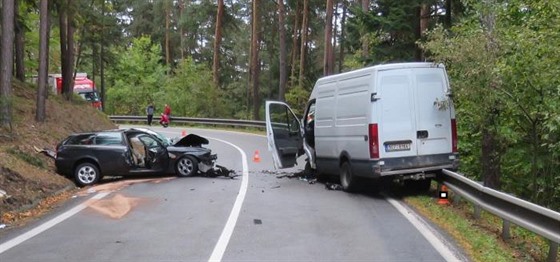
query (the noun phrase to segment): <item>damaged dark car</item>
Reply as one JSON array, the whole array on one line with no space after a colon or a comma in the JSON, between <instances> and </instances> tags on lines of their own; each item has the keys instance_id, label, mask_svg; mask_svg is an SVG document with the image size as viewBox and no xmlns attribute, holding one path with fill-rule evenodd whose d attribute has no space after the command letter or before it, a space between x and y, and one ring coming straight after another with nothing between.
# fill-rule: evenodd
<instances>
[{"instance_id":1,"label":"damaged dark car","mask_svg":"<svg viewBox=\"0 0 560 262\"><path fill-rule=\"evenodd\" d=\"M55 159L55 164L58 173L74 180L78 186L88 186L96 183L104 176L121 176L151 174L175 174L181 177L193 176L200 172L204 173L213 171L217 156L211 153L210 149L201 146L207 144L209 140L194 134L190 134L173 142L160 134L149 129L137 128L111 130L74 134L69 136L57 145Z\"/></svg>"}]
</instances>

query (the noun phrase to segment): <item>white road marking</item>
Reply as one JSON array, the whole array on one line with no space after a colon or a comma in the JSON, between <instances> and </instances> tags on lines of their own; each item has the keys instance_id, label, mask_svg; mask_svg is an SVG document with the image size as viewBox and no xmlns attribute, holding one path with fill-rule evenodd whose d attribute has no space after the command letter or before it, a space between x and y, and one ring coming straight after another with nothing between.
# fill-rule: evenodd
<instances>
[{"instance_id":1,"label":"white road marking","mask_svg":"<svg viewBox=\"0 0 560 262\"><path fill-rule=\"evenodd\" d=\"M58 224L71 217L84 209L88 207L87 202L93 200L97 200L101 199L111 193L109 192L103 192L97 194L88 200L73 208L44 223L27 232L4 243L0 244L0 254L34 237Z\"/></svg>"},{"instance_id":2,"label":"white road marking","mask_svg":"<svg viewBox=\"0 0 560 262\"><path fill-rule=\"evenodd\" d=\"M242 159L242 166L243 170L242 179L241 185L235 202L228 219L225 225L218 241L215 246L211 255L208 261L221 261L231 238L234 229L240 214L241 208L243 204L248 188L248 182L249 178L248 173L248 165L246 153L242 149L235 145L227 141L211 137L205 136L205 138L218 141L229 145L237 149L241 153ZM157 131L161 133L171 134L175 134L177 132L169 131Z\"/></svg>"},{"instance_id":3,"label":"white road marking","mask_svg":"<svg viewBox=\"0 0 560 262\"><path fill-rule=\"evenodd\" d=\"M246 194L248 187L248 166L247 157L245 153L242 149L235 145L229 142L219 139L207 137L207 138L219 141L227 144L235 148L240 152L242 156L242 160L243 172L241 185L235 202L229 217L217 243L216 244L210 257L208 261L221 261L231 238L234 229L238 219Z\"/></svg>"},{"instance_id":4,"label":"white road marking","mask_svg":"<svg viewBox=\"0 0 560 262\"><path fill-rule=\"evenodd\" d=\"M450 249L452 247L443 242L444 237L439 234L420 217L408 208L401 203L394 199L393 199L386 195L384 195L388 202L393 206L415 227L426 239L443 258L447 261L466 261L466 259L457 255L456 252L452 252Z\"/></svg>"}]
</instances>

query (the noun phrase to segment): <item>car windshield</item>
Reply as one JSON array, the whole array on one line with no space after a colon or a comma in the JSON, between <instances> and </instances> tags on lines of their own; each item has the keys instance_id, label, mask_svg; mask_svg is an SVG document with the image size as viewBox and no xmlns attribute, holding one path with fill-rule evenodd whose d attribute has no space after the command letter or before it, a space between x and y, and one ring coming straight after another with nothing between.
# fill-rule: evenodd
<instances>
[{"instance_id":1,"label":"car windshield","mask_svg":"<svg viewBox=\"0 0 560 262\"><path fill-rule=\"evenodd\" d=\"M153 135L166 147L171 145L171 143L170 139L157 132L153 132Z\"/></svg>"}]
</instances>

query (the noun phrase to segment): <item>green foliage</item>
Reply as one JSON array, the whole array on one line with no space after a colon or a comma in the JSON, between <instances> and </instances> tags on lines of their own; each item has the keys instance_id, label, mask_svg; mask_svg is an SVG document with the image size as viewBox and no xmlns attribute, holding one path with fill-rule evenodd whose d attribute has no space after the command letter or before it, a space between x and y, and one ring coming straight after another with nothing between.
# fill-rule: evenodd
<instances>
[{"instance_id":1,"label":"green foliage","mask_svg":"<svg viewBox=\"0 0 560 262\"><path fill-rule=\"evenodd\" d=\"M417 11L422 1L417 0L413 1L405 0L398 1L392 0L378 0L371 10L365 13L357 6L351 9L352 16L348 19L348 42L353 53L360 53L362 49L362 42L365 38L368 42L369 50L368 56L360 58L364 65L371 64L376 64L393 61L415 61L417 49L415 42L418 38L417 30L419 21Z\"/></svg>"},{"instance_id":2,"label":"green foliage","mask_svg":"<svg viewBox=\"0 0 560 262\"><path fill-rule=\"evenodd\" d=\"M480 131L484 128L495 130L501 144L496 146L502 151L501 164L503 189L534 202L556 209L560 208L559 188L560 166L560 138L557 130L560 114L558 96L560 81L557 76L560 72L559 63L560 58L551 54L560 53L559 39L560 6L535 1L512 1L506 6L492 6L476 5L472 6L474 13L484 13L493 12L496 16L494 34L489 38L486 30L479 24L478 15L472 15L448 31L440 27L431 31L427 42L422 44L433 60L446 63L451 78L457 113L462 163L461 169L467 174L477 174L480 158ZM487 126L489 116L494 116L497 120L491 126ZM490 52L488 39L493 39L495 45Z\"/></svg>"},{"instance_id":3,"label":"green foliage","mask_svg":"<svg viewBox=\"0 0 560 262\"><path fill-rule=\"evenodd\" d=\"M13 155L30 164L40 168L45 168L46 166L44 162L41 159L34 155L30 155L27 153L22 151L18 148L8 148L6 152L7 152Z\"/></svg>"},{"instance_id":4,"label":"green foliage","mask_svg":"<svg viewBox=\"0 0 560 262\"><path fill-rule=\"evenodd\" d=\"M202 117L225 117L231 114L229 109L222 96L222 93L213 85L211 70L203 65L197 64L190 58L181 61L175 71L173 77L168 78L168 83L157 93L155 98L156 104L169 104L173 110L173 114L179 116Z\"/></svg>"},{"instance_id":5,"label":"green foliage","mask_svg":"<svg viewBox=\"0 0 560 262\"><path fill-rule=\"evenodd\" d=\"M286 94L286 101L294 111L298 117L303 115L305 107L308 101L310 93L307 89L297 86L288 91Z\"/></svg>"},{"instance_id":6,"label":"green foliage","mask_svg":"<svg viewBox=\"0 0 560 262\"><path fill-rule=\"evenodd\" d=\"M148 103L152 101L156 98L156 93L162 90L162 86L166 80L166 67L160 64L160 54L161 50L159 46L152 44L148 37L141 37L133 40L132 44L127 48L119 51L120 55L119 59L108 75L109 83L109 87L107 91L107 97L111 98L105 106L106 110L109 114L139 115L144 114L144 110Z\"/></svg>"}]
</instances>

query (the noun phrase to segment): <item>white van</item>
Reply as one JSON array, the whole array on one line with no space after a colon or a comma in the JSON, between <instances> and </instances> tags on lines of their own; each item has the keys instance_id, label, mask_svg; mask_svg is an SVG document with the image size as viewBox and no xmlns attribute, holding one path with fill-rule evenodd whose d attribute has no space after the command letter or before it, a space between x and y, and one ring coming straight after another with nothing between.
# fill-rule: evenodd
<instances>
[{"instance_id":1,"label":"white van","mask_svg":"<svg viewBox=\"0 0 560 262\"><path fill-rule=\"evenodd\" d=\"M304 112L304 117L301 123L288 105L282 102L266 101L266 123L269 149L273 154L275 168L286 168L296 165L298 156L306 154L311 168L316 170L318 174L339 174L343 190L354 191L359 185L359 177L379 178L388 177L395 179L416 181L417 186L422 189L429 188L431 178L443 169L457 169L459 162L457 148L457 137L455 116L447 74L442 64L426 63L398 63L379 65L321 78L315 84Z\"/></svg>"}]
</instances>

